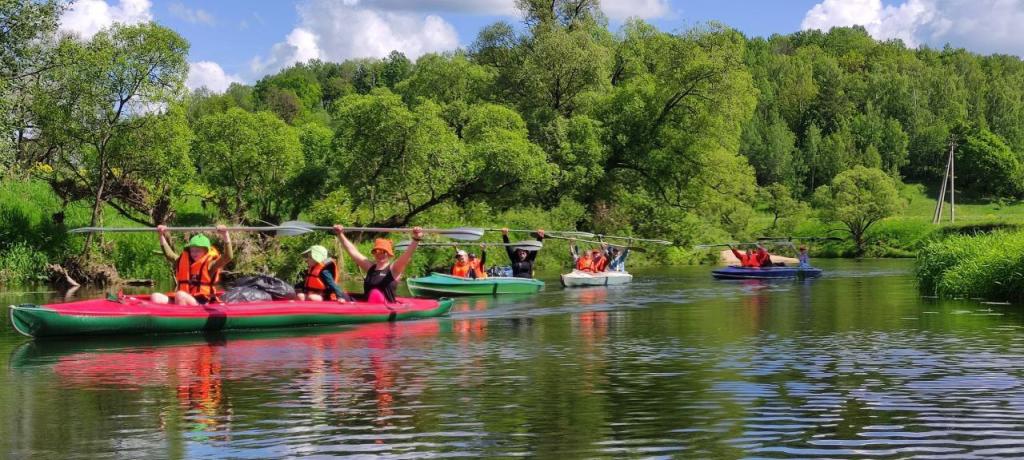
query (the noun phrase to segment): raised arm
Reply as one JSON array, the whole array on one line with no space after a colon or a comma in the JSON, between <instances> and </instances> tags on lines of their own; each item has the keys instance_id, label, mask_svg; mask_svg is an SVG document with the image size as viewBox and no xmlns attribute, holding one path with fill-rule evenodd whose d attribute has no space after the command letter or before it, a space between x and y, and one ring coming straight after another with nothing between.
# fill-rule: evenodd
<instances>
[{"instance_id":1,"label":"raised arm","mask_svg":"<svg viewBox=\"0 0 1024 460\"><path fill-rule=\"evenodd\" d=\"M532 262L536 259L536 257L539 251L528 251L527 259L525 260ZM536 235L539 241L543 242L545 234L543 229L537 229Z\"/></svg>"},{"instance_id":2,"label":"raised arm","mask_svg":"<svg viewBox=\"0 0 1024 460\"><path fill-rule=\"evenodd\" d=\"M344 232L344 228L340 225L333 225L338 240L344 249L354 261L363 271L367 271L373 267L374 263L370 261L363 255L359 251L354 244L350 242Z\"/></svg>"},{"instance_id":3,"label":"raised arm","mask_svg":"<svg viewBox=\"0 0 1024 460\"><path fill-rule=\"evenodd\" d=\"M421 227L414 227L412 231L412 240L406 251L402 253L392 265L391 268L392 275L396 280L401 276L414 254L419 242L422 238L423 233Z\"/></svg>"},{"instance_id":4,"label":"raised arm","mask_svg":"<svg viewBox=\"0 0 1024 460\"><path fill-rule=\"evenodd\" d=\"M508 235L508 229L503 227L502 232L502 238L505 245L505 249L511 263L515 263L516 261L515 255L515 251L510 245L509 247L510 241Z\"/></svg>"},{"instance_id":5,"label":"raised arm","mask_svg":"<svg viewBox=\"0 0 1024 460\"><path fill-rule=\"evenodd\" d=\"M227 266L233 259L233 245L229 233L225 225L217 225L218 230L217 231L224 245L224 251L211 267L211 271L221 270Z\"/></svg>"},{"instance_id":6,"label":"raised arm","mask_svg":"<svg viewBox=\"0 0 1024 460\"><path fill-rule=\"evenodd\" d=\"M480 259L480 264L481 270L483 270L486 264L486 243L481 243L480 246L481 250Z\"/></svg>"},{"instance_id":7,"label":"raised arm","mask_svg":"<svg viewBox=\"0 0 1024 460\"><path fill-rule=\"evenodd\" d=\"M162 225L157 226L160 245L165 259L173 263L177 261L179 254L174 251L169 242L169 237L166 226Z\"/></svg>"}]
</instances>

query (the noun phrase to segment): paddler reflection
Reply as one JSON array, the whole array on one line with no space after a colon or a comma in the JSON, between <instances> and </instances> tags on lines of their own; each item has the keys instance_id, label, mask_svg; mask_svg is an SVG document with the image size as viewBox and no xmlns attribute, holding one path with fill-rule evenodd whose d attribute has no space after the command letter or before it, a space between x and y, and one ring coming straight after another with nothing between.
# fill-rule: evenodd
<instances>
[{"instance_id":1,"label":"paddler reflection","mask_svg":"<svg viewBox=\"0 0 1024 460\"><path fill-rule=\"evenodd\" d=\"M368 415L352 408L362 407L364 401L372 401L377 410L372 419L380 427L407 419L392 417L397 398L410 397L413 401L402 401L402 407L415 406L416 399L427 387L426 377L412 374L402 378L403 366L411 366L407 355L399 355L397 351L432 347L430 338L438 336L440 325L436 319L415 322L370 324L335 333L302 336L226 339L222 336L208 341L195 337L169 337L162 340L146 337L102 343L117 348L106 351L89 342L47 343L28 342L23 361L12 360L11 366L38 367L42 363L52 363L54 372L63 384L79 387L119 387L127 391L164 387L177 399L180 411L165 412L159 428L167 430L192 430L229 435L237 409L232 407L231 388L242 388L246 385L225 385L233 381L270 383L263 393L268 404L279 403L284 417L300 409L305 417L331 424L348 424L336 417L360 417ZM146 398L145 394L125 391L123 398ZM180 428L182 422L191 426Z\"/></svg>"}]
</instances>

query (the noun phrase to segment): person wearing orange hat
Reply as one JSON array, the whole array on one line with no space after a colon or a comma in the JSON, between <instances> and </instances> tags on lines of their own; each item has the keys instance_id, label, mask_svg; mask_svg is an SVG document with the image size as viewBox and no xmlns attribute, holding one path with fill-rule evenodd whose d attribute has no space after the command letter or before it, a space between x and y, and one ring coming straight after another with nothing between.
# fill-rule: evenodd
<instances>
[{"instance_id":1,"label":"person wearing orange hat","mask_svg":"<svg viewBox=\"0 0 1024 460\"><path fill-rule=\"evenodd\" d=\"M396 303L395 286L406 268L424 234L419 226L412 229L412 241L405 252L392 262L394 255L393 243L390 239L382 238L377 238L371 251L374 260L370 260L361 253L352 242L348 240L341 225L334 225L334 230L342 246L359 267L367 273L364 279L364 292L362 296L362 300L373 303Z\"/></svg>"}]
</instances>

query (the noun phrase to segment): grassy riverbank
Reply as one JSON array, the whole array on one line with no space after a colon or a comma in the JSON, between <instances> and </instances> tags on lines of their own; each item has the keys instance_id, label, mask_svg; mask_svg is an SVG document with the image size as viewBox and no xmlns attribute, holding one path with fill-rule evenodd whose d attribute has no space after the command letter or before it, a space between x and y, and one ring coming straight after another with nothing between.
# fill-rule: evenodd
<instances>
[{"instance_id":1,"label":"grassy riverbank","mask_svg":"<svg viewBox=\"0 0 1024 460\"><path fill-rule=\"evenodd\" d=\"M922 292L943 297L962 298L976 298L1016 302L1024 301L1024 232L1016 231L973 236L955 236L929 244L921 253L918 260L917 275Z\"/></svg>"},{"instance_id":2,"label":"grassy riverbank","mask_svg":"<svg viewBox=\"0 0 1024 460\"><path fill-rule=\"evenodd\" d=\"M950 236L982 234L1000 230L1010 231L1024 228L1024 202L958 202L956 206L956 223L949 223L948 202L944 215L944 221L938 225L931 224L936 202L936 193L919 184L908 184L901 187L900 194L905 206L897 215L880 221L867 231L867 257L916 257L919 252L932 243L943 240ZM819 245L811 252L818 257L854 257L855 247L852 241L846 240ZM847 238L846 234L837 230L835 225L830 226L812 218L806 220L795 228L793 235L829 235Z\"/></svg>"}]
</instances>

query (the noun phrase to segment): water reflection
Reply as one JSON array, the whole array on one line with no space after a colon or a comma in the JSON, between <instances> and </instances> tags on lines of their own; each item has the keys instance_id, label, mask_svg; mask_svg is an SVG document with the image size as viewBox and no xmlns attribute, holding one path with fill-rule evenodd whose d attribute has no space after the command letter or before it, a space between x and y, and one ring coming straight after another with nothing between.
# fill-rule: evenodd
<instances>
[{"instance_id":1,"label":"water reflection","mask_svg":"<svg viewBox=\"0 0 1024 460\"><path fill-rule=\"evenodd\" d=\"M640 277L635 285L612 289L547 290L531 298L460 298L448 319L336 329L202 337L31 343L1 350L10 368L0 375L0 457L142 457L158 451L175 458L332 456L433 457L670 457L693 458L783 457L866 458L1022 456L1024 445L1024 320L1015 307L920 299L906 271L910 266L887 262L821 262L837 264L827 277L810 282L715 282L701 267ZM862 269L878 275L842 277Z\"/></svg>"}]
</instances>

